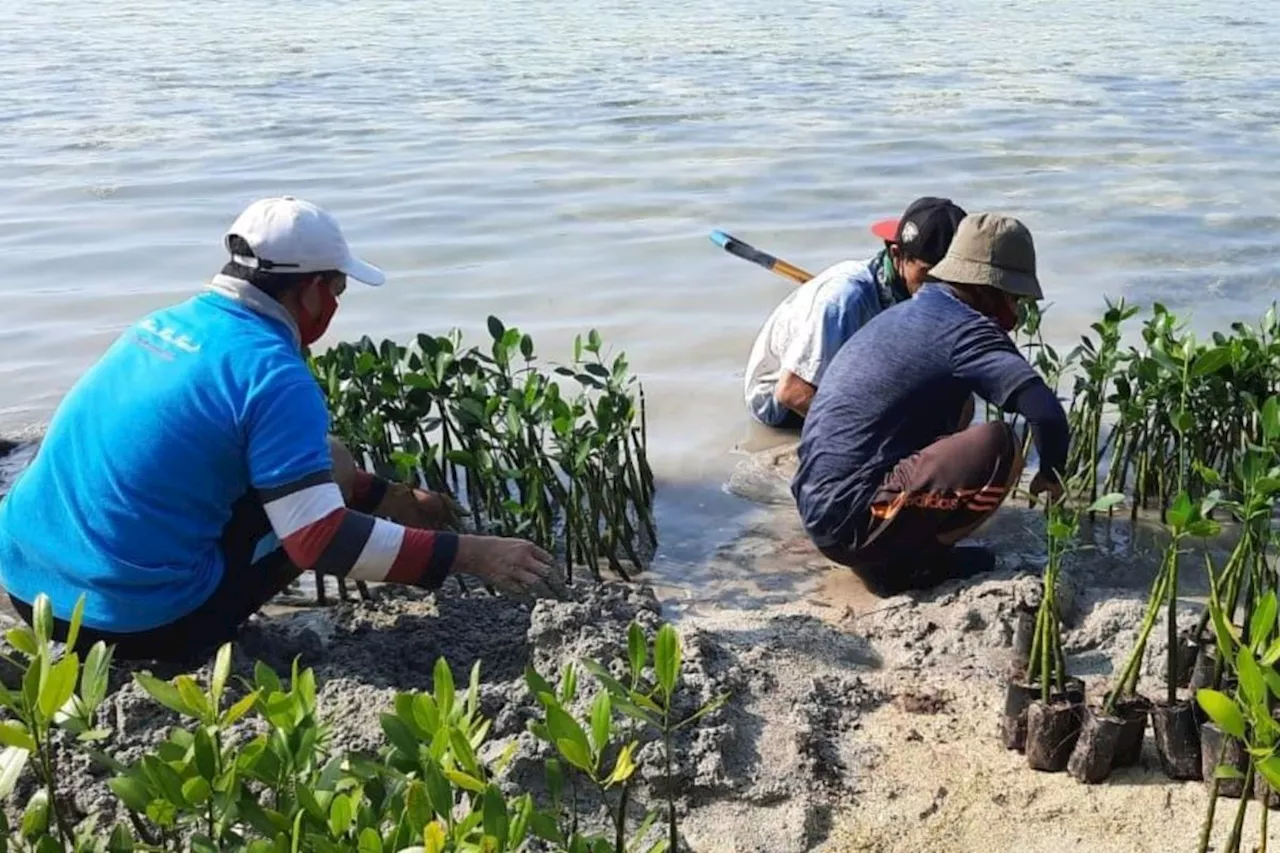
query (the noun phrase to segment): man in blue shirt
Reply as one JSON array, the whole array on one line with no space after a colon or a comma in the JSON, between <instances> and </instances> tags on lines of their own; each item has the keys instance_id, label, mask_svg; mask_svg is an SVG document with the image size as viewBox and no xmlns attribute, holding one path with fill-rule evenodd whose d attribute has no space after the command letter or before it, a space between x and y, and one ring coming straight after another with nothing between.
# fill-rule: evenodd
<instances>
[{"instance_id":1,"label":"man in blue shirt","mask_svg":"<svg viewBox=\"0 0 1280 853\"><path fill-rule=\"evenodd\" d=\"M944 258L931 272L938 281L924 285L912 299L876 316L833 358L804 423L792 491L808 534L826 556L853 569L873 591L888 594L989 570L995 558L987 549L952 547L994 514L1020 475L1024 459L1010 427L1002 421L967 426L960 415L975 393L1005 410L1021 413L1031 426L1041 463L1030 490L1057 498L1062 491L1057 475L1065 462L1069 438L1066 416L1057 398L1017 349L1008 335L1016 323L1018 299L1042 299L1031 234L1017 219L986 213L965 217Z\"/></svg>"},{"instance_id":2,"label":"man in blue shirt","mask_svg":"<svg viewBox=\"0 0 1280 853\"><path fill-rule=\"evenodd\" d=\"M758 423L778 428L797 427L802 421L828 364L846 340L882 310L906 300L922 285L932 266L942 258L965 211L945 198L924 197L912 202L900 219L879 221L870 230L886 244L870 262L845 261L829 267L795 289L771 314L756 338L748 362L743 384L747 410Z\"/></svg>"},{"instance_id":3,"label":"man in blue shirt","mask_svg":"<svg viewBox=\"0 0 1280 853\"><path fill-rule=\"evenodd\" d=\"M85 598L80 648L101 639L116 646L116 657L185 660L233 638L240 624L306 569L361 580L437 588L451 571L469 573L500 587L523 589L545 578L551 557L528 541L408 527L383 518L389 483L349 466L341 481L335 478L326 402L301 352L322 336L338 307L348 276L374 286L384 283L383 272L353 256L333 215L303 200L283 196L251 203L224 236L230 260L204 292L180 304L154 312L126 331L75 384L58 407L33 461L0 503L0 581L18 613L29 622L37 594L50 596L57 639L63 639L78 599ZM444 498L417 490L418 518L440 517ZM265 558L255 559L258 545L273 532L280 546Z\"/></svg>"}]
</instances>

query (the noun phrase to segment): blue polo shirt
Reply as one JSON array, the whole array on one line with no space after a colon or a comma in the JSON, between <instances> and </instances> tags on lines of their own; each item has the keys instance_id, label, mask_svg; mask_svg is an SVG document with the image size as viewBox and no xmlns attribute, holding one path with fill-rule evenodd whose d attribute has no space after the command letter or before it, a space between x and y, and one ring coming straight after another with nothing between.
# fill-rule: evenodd
<instances>
[{"instance_id":1,"label":"blue polo shirt","mask_svg":"<svg viewBox=\"0 0 1280 853\"><path fill-rule=\"evenodd\" d=\"M327 440L329 421L324 399L285 321L258 312L232 296L210 291L148 316L129 328L70 390L57 409L36 456L0 504L0 584L16 598L30 604L41 591L50 596L55 616L68 620L81 593L86 596L85 626L125 634L165 625L193 611L210 597L226 571L220 540L234 502L251 489L275 488L332 467Z\"/></svg>"}]
</instances>

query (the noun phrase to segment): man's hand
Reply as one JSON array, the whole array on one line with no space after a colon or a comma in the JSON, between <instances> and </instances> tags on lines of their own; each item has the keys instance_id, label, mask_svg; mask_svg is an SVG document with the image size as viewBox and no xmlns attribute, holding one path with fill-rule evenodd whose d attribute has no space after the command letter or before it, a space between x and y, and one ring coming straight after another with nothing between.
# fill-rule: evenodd
<instances>
[{"instance_id":1,"label":"man's hand","mask_svg":"<svg viewBox=\"0 0 1280 853\"><path fill-rule=\"evenodd\" d=\"M1063 498L1063 487L1058 480L1046 474L1042 471L1038 471L1032 479L1029 485L1029 490L1033 496L1048 493L1047 501L1051 503L1056 503Z\"/></svg>"},{"instance_id":2,"label":"man's hand","mask_svg":"<svg viewBox=\"0 0 1280 853\"><path fill-rule=\"evenodd\" d=\"M447 494L422 490L398 483L390 483L385 495L374 513L407 527L434 530L455 530L463 512L462 507Z\"/></svg>"},{"instance_id":3,"label":"man's hand","mask_svg":"<svg viewBox=\"0 0 1280 853\"><path fill-rule=\"evenodd\" d=\"M774 391L774 397L779 403L802 417L806 417L813 399L816 393L816 387L792 373L784 369L781 373Z\"/></svg>"},{"instance_id":4,"label":"man's hand","mask_svg":"<svg viewBox=\"0 0 1280 853\"><path fill-rule=\"evenodd\" d=\"M461 535L458 539L458 548L454 563L454 571L471 575L508 593L520 596L552 581L552 556L531 542L521 539L487 536Z\"/></svg>"}]
</instances>

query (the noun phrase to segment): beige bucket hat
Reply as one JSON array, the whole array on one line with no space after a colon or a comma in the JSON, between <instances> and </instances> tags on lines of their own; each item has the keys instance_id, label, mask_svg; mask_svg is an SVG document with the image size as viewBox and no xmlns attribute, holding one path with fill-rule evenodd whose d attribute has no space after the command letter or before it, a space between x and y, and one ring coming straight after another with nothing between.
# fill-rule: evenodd
<instances>
[{"instance_id":1,"label":"beige bucket hat","mask_svg":"<svg viewBox=\"0 0 1280 853\"><path fill-rule=\"evenodd\" d=\"M1029 229L1017 219L1006 215L982 212L968 215L960 223L944 258L928 272L931 277L950 283L994 287L1012 295L1042 299L1043 295L1036 273L1036 260L1034 243Z\"/></svg>"}]
</instances>

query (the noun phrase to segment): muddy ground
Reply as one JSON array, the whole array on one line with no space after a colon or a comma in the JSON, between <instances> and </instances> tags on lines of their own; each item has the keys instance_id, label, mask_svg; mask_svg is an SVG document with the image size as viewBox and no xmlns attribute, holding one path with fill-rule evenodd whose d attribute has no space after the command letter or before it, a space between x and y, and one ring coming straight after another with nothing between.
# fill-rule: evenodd
<instances>
[{"instance_id":1,"label":"muddy ground","mask_svg":"<svg viewBox=\"0 0 1280 853\"><path fill-rule=\"evenodd\" d=\"M482 708L494 721L491 739L520 741L507 785L541 790L535 758L543 747L525 730L532 704L521 674L528 663L550 678L571 660L623 658L626 627L633 619L652 630L662 617L675 620L684 637L687 708L727 690L732 700L679 742L676 791L687 842L696 851L1036 851L1193 851L1207 797L1200 783L1171 783L1160 774L1150 739L1141 763L1097 787L1027 769L1024 757L1001 748L997 727L1018 607L1037 601L1042 554L1038 514L1010 505L976 539L999 546L998 571L921 594L877 600L810 547L785 499L785 458L755 459L731 480L730 488L753 499L741 525L706 553L656 566L649 586L578 586L571 600L527 604L487 596L377 589L374 601L307 609L281 608L248 624L237 647L236 670L247 675L253 658L286 672L294 655L316 670L322 706L342 745L368 749L380 740L378 717L397 691L430 689L434 660L443 654L461 684L475 661L482 661ZM1085 533L1091 549L1071 556L1066 574L1066 648L1073 669L1097 696L1130 649L1159 545L1144 526L1118 522L1098 524ZM171 718L140 696L123 671L107 709L117 748L128 758L159 737ZM87 763L67 767L81 808L111 814L112 801ZM1196 619L1203 567L1194 556L1187 565L1183 625ZM1156 632L1144 671L1145 692L1159 694L1164 634ZM645 797L661 793L660 773L644 770Z\"/></svg>"}]
</instances>

